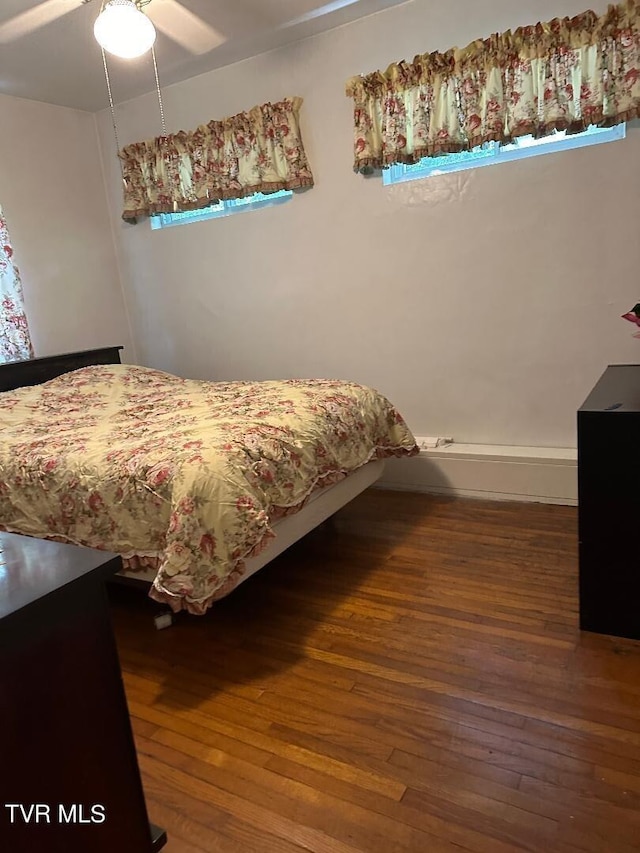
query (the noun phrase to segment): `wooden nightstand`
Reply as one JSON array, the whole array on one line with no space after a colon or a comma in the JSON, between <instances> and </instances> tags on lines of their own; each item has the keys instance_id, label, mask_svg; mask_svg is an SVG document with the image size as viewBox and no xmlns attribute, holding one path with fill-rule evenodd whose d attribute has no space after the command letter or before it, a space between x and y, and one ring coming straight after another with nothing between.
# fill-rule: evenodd
<instances>
[{"instance_id":1,"label":"wooden nightstand","mask_svg":"<svg viewBox=\"0 0 640 853\"><path fill-rule=\"evenodd\" d=\"M578 463L580 594L580 627L585 630L640 640L640 548L638 537L640 514L640 365L617 365L608 367L578 412Z\"/></svg>"},{"instance_id":2,"label":"wooden nightstand","mask_svg":"<svg viewBox=\"0 0 640 853\"><path fill-rule=\"evenodd\" d=\"M120 558L105 552L0 532L0 846L1 851L53 853L153 853L167 842L163 831L149 825L105 589L105 580L120 569Z\"/></svg>"}]
</instances>

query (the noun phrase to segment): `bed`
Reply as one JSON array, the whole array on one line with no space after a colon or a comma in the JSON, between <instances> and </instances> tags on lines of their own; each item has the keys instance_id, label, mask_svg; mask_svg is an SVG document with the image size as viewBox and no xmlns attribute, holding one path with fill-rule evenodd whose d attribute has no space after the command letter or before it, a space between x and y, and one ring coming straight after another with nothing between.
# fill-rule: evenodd
<instances>
[{"instance_id":1,"label":"bed","mask_svg":"<svg viewBox=\"0 0 640 853\"><path fill-rule=\"evenodd\" d=\"M416 454L417 446L403 419L387 399L369 387L337 380L284 380L277 382L210 382L190 380L148 368L120 363L120 347L109 347L0 366L0 530L99 548L121 555L124 575L149 579L151 598L198 615L379 478L386 457Z\"/></svg>"}]
</instances>

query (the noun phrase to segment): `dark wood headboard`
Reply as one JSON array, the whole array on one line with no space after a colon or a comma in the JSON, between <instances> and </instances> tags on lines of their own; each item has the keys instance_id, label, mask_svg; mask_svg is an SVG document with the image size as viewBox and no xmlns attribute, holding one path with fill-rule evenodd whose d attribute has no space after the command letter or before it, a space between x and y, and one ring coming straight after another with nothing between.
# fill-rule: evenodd
<instances>
[{"instance_id":1,"label":"dark wood headboard","mask_svg":"<svg viewBox=\"0 0 640 853\"><path fill-rule=\"evenodd\" d=\"M13 390L22 387L40 384L68 372L87 366L101 364L121 364L120 355L121 346L108 347L69 353L0 364L0 392Z\"/></svg>"}]
</instances>

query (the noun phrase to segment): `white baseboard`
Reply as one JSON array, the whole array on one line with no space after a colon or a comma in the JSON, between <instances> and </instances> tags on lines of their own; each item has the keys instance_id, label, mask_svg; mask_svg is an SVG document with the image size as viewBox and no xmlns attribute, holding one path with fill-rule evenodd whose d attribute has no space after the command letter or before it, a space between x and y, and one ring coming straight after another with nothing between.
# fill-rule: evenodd
<instances>
[{"instance_id":1,"label":"white baseboard","mask_svg":"<svg viewBox=\"0 0 640 853\"><path fill-rule=\"evenodd\" d=\"M408 459L387 459L384 474L377 484L378 488L436 493L480 498L577 505L577 451L572 448L549 448L459 444L420 451L419 456Z\"/></svg>"}]
</instances>

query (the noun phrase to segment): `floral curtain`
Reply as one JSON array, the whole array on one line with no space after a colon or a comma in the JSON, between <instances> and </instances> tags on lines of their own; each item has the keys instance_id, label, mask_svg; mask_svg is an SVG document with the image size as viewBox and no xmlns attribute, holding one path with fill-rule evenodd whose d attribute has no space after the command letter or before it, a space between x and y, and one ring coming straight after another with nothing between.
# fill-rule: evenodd
<instances>
[{"instance_id":1,"label":"floral curtain","mask_svg":"<svg viewBox=\"0 0 640 853\"><path fill-rule=\"evenodd\" d=\"M346 94L354 99L355 139L355 171L364 172L395 163L415 163L424 157L467 150L489 141L508 142L521 135L545 136L557 129L577 133L592 124L609 126L640 116L640 16L635 0L627 0L599 17L593 12L525 27L472 42L468 47L417 56L412 63L400 62L385 70L350 79Z\"/></svg>"},{"instance_id":2,"label":"floral curtain","mask_svg":"<svg viewBox=\"0 0 640 853\"><path fill-rule=\"evenodd\" d=\"M30 338L26 316L24 310L22 287L18 270L12 259L13 253L2 208L0 206L0 363L20 360L33 357L33 350Z\"/></svg>"},{"instance_id":3,"label":"floral curtain","mask_svg":"<svg viewBox=\"0 0 640 853\"><path fill-rule=\"evenodd\" d=\"M224 199L236 199L259 192L266 193L312 186L313 178L303 146L299 125L299 111L302 104L302 98L288 98L276 104L267 103L232 117L202 125L193 131L185 131L126 146L119 154L123 169L124 191L124 219L129 221L146 214L183 211L204 207Z\"/></svg>"}]
</instances>

